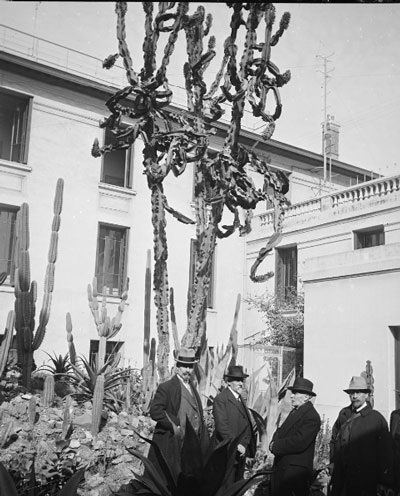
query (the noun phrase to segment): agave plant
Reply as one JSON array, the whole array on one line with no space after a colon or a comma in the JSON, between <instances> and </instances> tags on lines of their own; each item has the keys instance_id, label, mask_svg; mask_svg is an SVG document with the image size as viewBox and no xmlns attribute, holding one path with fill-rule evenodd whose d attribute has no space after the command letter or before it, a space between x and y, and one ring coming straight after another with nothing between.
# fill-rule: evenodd
<instances>
[{"instance_id":1,"label":"agave plant","mask_svg":"<svg viewBox=\"0 0 400 496\"><path fill-rule=\"evenodd\" d=\"M121 487L115 496L149 495L156 496L183 496L187 495L194 496L241 496L252 486L259 482L267 473L259 472L253 475L248 479L238 481L227 487L225 481L227 475L234 462L239 437L231 442L224 442L217 444L214 437L210 439L207 431L202 439L198 437L189 421L187 421L184 439L182 441L176 428L173 440L174 455L167 460L155 442L137 434L144 440L154 447L159 464L158 468L141 453L133 449L127 448L130 453L138 458L143 462L145 469L143 476L134 472L135 478L128 485Z\"/></svg>"},{"instance_id":2,"label":"agave plant","mask_svg":"<svg viewBox=\"0 0 400 496\"><path fill-rule=\"evenodd\" d=\"M60 354L57 356L54 352L53 356L46 352L50 359L51 363L43 365L37 370L43 370L49 372L55 376L55 380L61 376L70 375L73 371L71 363L69 357L69 353L63 356Z\"/></svg>"},{"instance_id":3,"label":"agave plant","mask_svg":"<svg viewBox=\"0 0 400 496\"><path fill-rule=\"evenodd\" d=\"M97 378L100 375L104 374L104 405L109 409L113 411L118 411L121 409L116 402L115 396L113 393L114 389L119 387L121 383L130 376L130 370L126 370L117 368L118 362L116 359L111 357L99 371L96 366L92 367L86 358L82 356L81 359L85 369L84 371L76 366L72 365L74 371L74 375L69 375L68 379L74 388L76 392L72 394L78 402L83 402L92 400L94 394Z\"/></svg>"},{"instance_id":4,"label":"agave plant","mask_svg":"<svg viewBox=\"0 0 400 496\"><path fill-rule=\"evenodd\" d=\"M0 461L0 496L18 496L19 493L13 479L3 464ZM85 469L83 468L75 473L58 492L50 491L55 496L76 496L78 487L84 476ZM40 489L29 481L30 486L28 490L30 495L35 496L39 496L40 493L43 494ZM32 475L33 483L35 480L34 471ZM47 491L46 494L50 494Z\"/></svg>"}]
</instances>

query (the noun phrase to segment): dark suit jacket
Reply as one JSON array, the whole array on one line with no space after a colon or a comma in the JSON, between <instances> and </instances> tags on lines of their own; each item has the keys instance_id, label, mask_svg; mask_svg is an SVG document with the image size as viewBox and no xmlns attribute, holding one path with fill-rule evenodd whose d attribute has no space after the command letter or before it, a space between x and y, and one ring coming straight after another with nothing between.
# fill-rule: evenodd
<instances>
[{"instance_id":1,"label":"dark suit jacket","mask_svg":"<svg viewBox=\"0 0 400 496\"><path fill-rule=\"evenodd\" d=\"M400 409L392 411L390 418L390 432L392 437L393 443L393 451L394 463L393 467L394 483L394 489L398 494L400 491Z\"/></svg>"},{"instance_id":2,"label":"dark suit jacket","mask_svg":"<svg viewBox=\"0 0 400 496\"><path fill-rule=\"evenodd\" d=\"M332 430L331 453L331 460L334 464L331 482L332 486L332 496L341 494L342 487L346 487L348 492L355 495L362 494L376 494L376 488L378 483L390 486L392 482L393 457L391 441L387 423L382 415L368 404L352 422L350 428L350 440L345 444L342 433L347 421L352 417L352 411L351 406L346 407L341 410Z\"/></svg>"},{"instance_id":3,"label":"dark suit jacket","mask_svg":"<svg viewBox=\"0 0 400 496\"><path fill-rule=\"evenodd\" d=\"M167 416L171 418L172 422L178 426L180 425L179 410L181 404L182 386L179 378L175 375L170 379L159 385L150 406L150 415L153 420L157 422L154 430L153 441L155 441L168 460L169 454L169 449L172 445L171 441L174 435L173 426ZM190 382L192 392L197 401L201 423L199 434L201 436L204 428L203 415L203 411L200 398L194 385ZM157 459L153 448L150 447L148 459L157 465Z\"/></svg>"},{"instance_id":4,"label":"dark suit jacket","mask_svg":"<svg viewBox=\"0 0 400 496\"><path fill-rule=\"evenodd\" d=\"M238 444L242 444L246 449L246 456L250 457L254 457L256 450L256 435L252 425L251 415L247 407L242 401L238 401L228 387L227 387L215 396L213 403L213 413L215 424L215 429L216 437L219 442L226 440L231 441L241 434Z\"/></svg>"},{"instance_id":5,"label":"dark suit jacket","mask_svg":"<svg viewBox=\"0 0 400 496\"><path fill-rule=\"evenodd\" d=\"M313 462L315 446L315 441L320 428L321 422L320 417L311 402L308 401L295 410L292 410L281 426L276 431L273 436L271 451L275 455L273 468L274 472L279 473L283 476L283 472L290 466L301 467L311 473L313 469Z\"/></svg>"}]
</instances>

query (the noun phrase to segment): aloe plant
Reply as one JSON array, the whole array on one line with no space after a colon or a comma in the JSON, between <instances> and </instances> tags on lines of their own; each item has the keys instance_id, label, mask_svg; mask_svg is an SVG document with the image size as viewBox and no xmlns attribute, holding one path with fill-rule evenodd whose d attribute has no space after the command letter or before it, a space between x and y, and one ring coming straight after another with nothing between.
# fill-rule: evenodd
<instances>
[{"instance_id":1,"label":"aloe plant","mask_svg":"<svg viewBox=\"0 0 400 496\"><path fill-rule=\"evenodd\" d=\"M172 443L171 450L174 454L167 460L154 442L138 434L138 436L153 446L159 463L158 468L154 465L139 451L127 448L130 453L140 459L145 467L144 476L134 472L135 479L115 493L116 496L127 496L137 494L159 496L180 496L184 495L197 496L241 496L250 488L257 483L265 476L265 472L258 472L248 479L235 482L230 486L226 487L224 482L234 460L238 442L238 438L231 442L216 443L214 438L210 439L206 433L204 438L200 440L189 422L187 422L183 444L176 428Z\"/></svg>"}]
</instances>

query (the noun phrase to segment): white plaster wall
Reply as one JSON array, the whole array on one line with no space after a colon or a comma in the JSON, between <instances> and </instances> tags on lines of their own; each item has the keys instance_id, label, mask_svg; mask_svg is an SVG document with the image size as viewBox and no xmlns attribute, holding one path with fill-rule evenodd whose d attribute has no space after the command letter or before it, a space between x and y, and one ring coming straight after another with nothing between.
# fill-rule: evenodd
<instances>
[{"instance_id":1,"label":"white plaster wall","mask_svg":"<svg viewBox=\"0 0 400 496\"><path fill-rule=\"evenodd\" d=\"M318 410L333 422L340 408L348 404L348 396L342 391L347 387L352 376L359 375L365 368L366 361L370 360L374 371L375 387L375 406L387 419L394 406L394 355L393 338L388 326L400 324L400 308L397 301L400 290L400 243L392 245L376 247L338 255L334 257L322 257L307 261L303 275L305 292L305 325L304 376L314 381L317 394L316 405Z\"/></svg>"}]
</instances>

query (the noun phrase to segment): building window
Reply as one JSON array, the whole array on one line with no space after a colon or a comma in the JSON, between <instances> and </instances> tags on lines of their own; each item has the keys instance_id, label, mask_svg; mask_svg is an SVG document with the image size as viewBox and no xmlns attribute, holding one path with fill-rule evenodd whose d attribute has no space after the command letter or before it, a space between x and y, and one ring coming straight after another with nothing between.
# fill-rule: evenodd
<instances>
[{"instance_id":1,"label":"building window","mask_svg":"<svg viewBox=\"0 0 400 496\"><path fill-rule=\"evenodd\" d=\"M288 300L297 293L297 247L289 247L285 248L280 248L276 249L276 269L275 274L276 286L275 291L278 298L284 301Z\"/></svg>"},{"instance_id":2,"label":"building window","mask_svg":"<svg viewBox=\"0 0 400 496\"><path fill-rule=\"evenodd\" d=\"M195 270L197 258L197 252L196 248L197 244L197 240L191 238L190 247L190 258L189 281L189 288L192 293L195 277ZM207 301L207 308L211 309L215 308L215 252L214 250L211 266L210 281L208 290Z\"/></svg>"},{"instance_id":3,"label":"building window","mask_svg":"<svg viewBox=\"0 0 400 496\"><path fill-rule=\"evenodd\" d=\"M367 248L377 246L384 245L385 241L384 226L377 226L375 227L354 231L354 248L357 249Z\"/></svg>"},{"instance_id":4,"label":"building window","mask_svg":"<svg viewBox=\"0 0 400 496\"><path fill-rule=\"evenodd\" d=\"M102 164L101 182L117 186L128 188L132 188L132 171L133 151L133 147L132 145L125 149L118 149L104 154ZM114 134L107 128L105 130L105 146L118 143Z\"/></svg>"},{"instance_id":5,"label":"building window","mask_svg":"<svg viewBox=\"0 0 400 496\"><path fill-rule=\"evenodd\" d=\"M105 364L110 357L114 357L119 352L122 347L124 343L123 341L112 341L106 340L106 347ZM97 362L97 358L99 350L99 340L90 340L89 361L92 367L96 366Z\"/></svg>"},{"instance_id":6,"label":"building window","mask_svg":"<svg viewBox=\"0 0 400 496\"><path fill-rule=\"evenodd\" d=\"M27 162L31 108L32 98L24 96L11 92L0 91L0 158L9 161L26 164Z\"/></svg>"},{"instance_id":7,"label":"building window","mask_svg":"<svg viewBox=\"0 0 400 496\"><path fill-rule=\"evenodd\" d=\"M127 239L128 233L128 229L104 224L99 224L97 245L96 264L97 291L102 294L105 287L105 294L119 296L122 294L124 282L126 278Z\"/></svg>"},{"instance_id":8,"label":"building window","mask_svg":"<svg viewBox=\"0 0 400 496\"><path fill-rule=\"evenodd\" d=\"M5 284L14 285L14 274L15 268L14 259L14 255L16 236L15 229L16 219L18 208L5 206L0 205L0 273L6 273Z\"/></svg>"}]
</instances>

